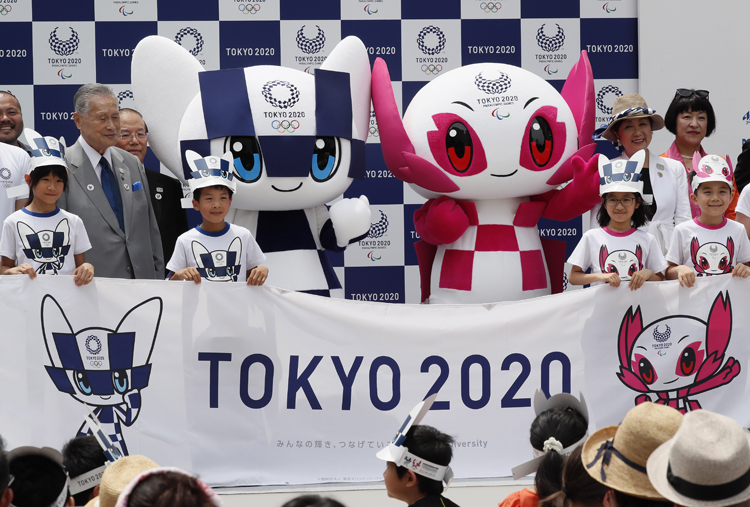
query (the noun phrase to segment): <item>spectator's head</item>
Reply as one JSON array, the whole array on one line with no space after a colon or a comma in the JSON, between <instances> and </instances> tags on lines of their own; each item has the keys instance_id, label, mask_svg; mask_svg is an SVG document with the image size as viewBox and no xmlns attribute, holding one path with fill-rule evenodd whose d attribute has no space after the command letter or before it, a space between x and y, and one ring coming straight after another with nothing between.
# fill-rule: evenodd
<instances>
[{"instance_id":1,"label":"spectator's head","mask_svg":"<svg viewBox=\"0 0 750 507\"><path fill-rule=\"evenodd\" d=\"M410 504L417 499L430 495L440 495L443 491L443 481L430 478L415 471L412 467L408 468L398 465L392 461L388 461L384 475L385 485L389 496L406 502ZM453 438L431 426L423 425L414 425L408 431L402 444L413 457L414 461L420 460L427 461L433 464L447 467L451 460Z\"/></svg>"},{"instance_id":2,"label":"spectator's head","mask_svg":"<svg viewBox=\"0 0 750 507\"><path fill-rule=\"evenodd\" d=\"M25 137L31 152L29 171L25 176L25 180L29 187L29 203L33 202L37 189L37 185L43 178L51 176L39 190L45 200L51 189L46 185L56 181L56 186L60 185L59 191L61 192L67 188L68 181L67 166L65 159L65 146L62 139L58 140L52 137L44 137L31 129L25 129Z\"/></svg>"},{"instance_id":3,"label":"spectator's head","mask_svg":"<svg viewBox=\"0 0 750 507\"><path fill-rule=\"evenodd\" d=\"M605 495L610 489L592 478L586 470L581 457L582 447L578 446L572 451L565 463L562 474L562 490L546 498L541 496L540 507L601 507Z\"/></svg>"},{"instance_id":4,"label":"spectator's head","mask_svg":"<svg viewBox=\"0 0 750 507\"><path fill-rule=\"evenodd\" d=\"M705 90L678 88L673 99L668 108L664 118L666 128L682 142L689 141L700 143L704 137L710 136L716 128L716 122L714 110L709 100L709 92ZM694 115L690 113L704 113L699 115ZM694 123L691 129L691 119Z\"/></svg>"},{"instance_id":5,"label":"spectator's head","mask_svg":"<svg viewBox=\"0 0 750 507\"><path fill-rule=\"evenodd\" d=\"M140 455L122 457L107 467L102 477L99 490L99 507L115 507L118 497L129 483L136 477L147 470L158 468L158 465L147 457Z\"/></svg>"},{"instance_id":6,"label":"spectator's head","mask_svg":"<svg viewBox=\"0 0 750 507\"><path fill-rule=\"evenodd\" d=\"M83 436L72 439L65 444L62 450L63 464L70 477L70 491L75 501L76 506L83 506L92 498L97 497L99 490L99 485L107 460L98 442L94 436Z\"/></svg>"},{"instance_id":7,"label":"spectator's head","mask_svg":"<svg viewBox=\"0 0 750 507\"><path fill-rule=\"evenodd\" d=\"M656 490L671 502L685 507L720 507L750 504L750 435L736 422L728 417L705 410L699 410L685 415L682 423L675 436L652 453L647 464L648 475Z\"/></svg>"},{"instance_id":8,"label":"spectator's head","mask_svg":"<svg viewBox=\"0 0 750 507\"><path fill-rule=\"evenodd\" d=\"M5 91L0 91L0 142L16 146L18 146L18 139L24 128L21 106L19 101L12 93Z\"/></svg>"},{"instance_id":9,"label":"spectator's head","mask_svg":"<svg viewBox=\"0 0 750 507\"><path fill-rule=\"evenodd\" d=\"M531 424L530 431L530 443L535 450L535 454L544 453L536 471L535 482L535 488L540 498L545 498L559 491L562 486L562 473L565 462L564 454L570 451L570 447L576 444L581 445L588 429L588 423L584 415L571 406L556 406L540 413Z\"/></svg>"},{"instance_id":10,"label":"spectator's head","mask_svg":"<svg viewBox=\"0 0 750 507\"><path fill-rule=\"evenodd\" d=\"M326 497L322 497L319 495L311 494L309 495L301 495L290 500L283 504L282 507L345 507L343 504L331 498Z\"/></svg>"},{"instance_id":11,"label":"spectator's head","mask_svg":"<svg viewBox=\"0 0 750 507\"><path fill-rule=\"evenodd\" d=\"M18 507L60 507L73 505L73 499L69 497L68 488L68 476L62 464L62 456L59 451L48 447L39 448L28 446L13 449L8 455L10 473L14 478L11 487L13 491L13 506Z\"/></svg>"},{"instance_id":12,"label":"spectator's head","mask_svg":"<svg viewBox=\"0 0 750 507\"><path fill-rule=\"evenodd\" d=\"M197 478L181 470L174 468L156 468L142 473L133 479L124 489L117 502L117 507L219 507L222 502L213 490Z\"/></svg>"},{"instance_id":13,"label":"spectator's head","mask_svg":"<svg viewBox=\"0 0 750 507\"><path fill-rule=\"evenodd\" d=\"M595 480L624 495L615 495L619 497L629 496L659 501L664 501L663 497L654 489L646 473L646 464L649 457L656 448L674 436L682 420L682 414L676 410L667 406L649 402L638 404L628 412L620 425L602 428L589 437L583 447L582 456L588 472ZM624 503L618 497L618 504Z\"/></svg>"},{"instance_id":14,"label":"spectator's head","mask_svg":"<svg viewBox=\"0 0 750 507\"><path fill-rule=\"evenodd\" d=\"M80 87L74 97L74 112L73 116L75 123L86 143L100 154L104 153L108 148L116 144L120 130L118 102L113 90L108 86L97 83L90 83Z\"/></svg>"},{"instance_id":15,"label":"spectator's head","mask_svg":"<svg viewBox=\"0 0 750 507\"><path fill-rule=\"evenodd\" d=\"M147 152L147 139L148 129L142 116L138 111L128 108L123 108L119 110L120 114L120 134L116 146L136 156L143 163L145 157Z\"/></svg>"},{"instance_id":16,"label":"spectator's head","mask_svg":"<svg viewBox=\"0 0 750 507\"><path fill-rule=\"evenodd\" d=\"M11 504L13 497L13 490L9 487L11 483L11 477L9 469L8 457L7 454L2 437L0 437L0 507L7 507Z\"/></svg>"}]
</instances>

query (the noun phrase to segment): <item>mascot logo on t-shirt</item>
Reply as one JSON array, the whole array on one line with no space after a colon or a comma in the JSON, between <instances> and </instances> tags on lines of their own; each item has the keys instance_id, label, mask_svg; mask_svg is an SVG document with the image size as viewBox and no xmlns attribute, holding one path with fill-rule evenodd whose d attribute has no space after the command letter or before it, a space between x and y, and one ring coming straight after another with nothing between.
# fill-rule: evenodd
<instances>
[{"instance_id":1,"label":"mascot logo on t-shirt","mask_svg":"<svg viewBox=\"0 0 750 507\"><path fill-rule=\"evenodd\" d=\"M218 250L209 252L205 246L197 241L193 241L191 245L194 258L197 265L197 269L201 277L209 281L237 281L242 257L242 246L240 238L235 238L231 243L228 250Z\"/></svg>"},{"instance_id":2,"label":"mascot logo on t-shirt","mask_svg":"<svg viewBox=\"0 0 750 507\"><path fill-rule=\"evenodd\" d=\"M691 241L691 258L695 268L696 274L699 277L730 273L733 269L734 243L732 238L728 236L726 245L716 242L711 242L700 245L698 238L693 237Z\"/></svg>"},{"instance_id":3,"label":"mascot logo on t-shirt","mask_svg":"<svg viewBox=\"0 0 750 507\"><path fill-rule=\"evenodd\" d=\"M720 293L713 302L707 321L686 315L669 316L659 319L644 327L640 308L629 308L621 324L618 342L620 369L617 377L629 388L640 393L635 399L636 404L651 401L672 407L683 413L701 408L700 403L691 396L729 384L740 372L740 363L732 357L726 356L732 330L732 310L729 294L724 295Z\"/></svg>"},{"instance_id":4,"label":"mascot logo on t-shirt","mask_svg":"<svg viewBox=\"0 0 750 507\"><path fill-rule=\"evenodd\" d=\"M599 258L601 273L615 273L624 281L630 280L634 273L643 269L642 256L642 249L640 245L636 245L636 249L635 253L628 250L617 250L609 253L606 245L602 245L600 249Z\"/></svg>"},{"instance_id":5,"label":"mascot logo on t-shirt","mask_svg":"<svg viewBox=\"0 0 750 507\"><path fill-rule=\"evenodd\" d=\"M365 149L370 117L370 68L366 48L357 37L347 37L336 46L313 75L289 68L265 65L243 68L207 71L183 48L166 38L151 36L142 40L135 49L132 65L132 79L135 101L149 127L149 144L162 163L184 182L191 174L184 154L190 149L205 157L232 153L232 173L238 183L227 221L248 228L267 258L270 284L284 288L328 295L335 289L343 292L324 250L343 251L347 245L365 237L370 226L370 208L366 198L338 200L327 209L325 205L341 197L355 178L365 178Z\"/></svg>"},{"instance_id":6,"label":"mascot logo on t-shirt","mask_svg":"<svg viewBox=\"0 0 750 507\"><path fill-rule=\"evenodd\" d=\"M42 299L42 330L51 366L44 366L58 390L67 393L77 401L91 407L101 426L123 456L129 453L122 434L121 424L131 426L139 415L142 405L141 391L148 386L151 369L150 360L161 319L163 304L161 298L156 297L145 300L128 311L115 328L87 327L75 332L60 305L50 294ZM78 430L78 436L90 434L90 430L85 421Z\"/></svg>"},{"instance_id":7,"label":"mascot logo on t-shirt","mask_svg":"<svg viewBox=\"0 0 750 507\"><path fill-rule=\"evenodd\" d=\"M64 265L65 257L69 252L70 246L70 229L67 217L59 222L54 231L49 230L35 231L28 224L18 221L17 226L18 232L23 248L24 256L40 265L35 270L40 274L52 274L57 275Z\"/></svg>"}]
</instances>

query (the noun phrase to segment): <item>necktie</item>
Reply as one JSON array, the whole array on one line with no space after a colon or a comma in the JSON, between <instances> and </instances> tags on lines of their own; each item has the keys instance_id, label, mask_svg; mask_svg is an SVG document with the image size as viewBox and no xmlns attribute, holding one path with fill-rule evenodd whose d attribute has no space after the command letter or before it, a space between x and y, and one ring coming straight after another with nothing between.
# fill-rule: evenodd
<instances>
[{"instance_id":1,"label":"necktie","mask_svg":"<svg viewBox=\"0 0 750 507\"><path fill-rule=\"evenodd\" d=\"M111 207L117 218L120 229L124 232L123 206L121 196L118 187L116 179L108 162L105 157L100 158L101 172L101 182L104 193Z\"/></svg>"}]
</instances>

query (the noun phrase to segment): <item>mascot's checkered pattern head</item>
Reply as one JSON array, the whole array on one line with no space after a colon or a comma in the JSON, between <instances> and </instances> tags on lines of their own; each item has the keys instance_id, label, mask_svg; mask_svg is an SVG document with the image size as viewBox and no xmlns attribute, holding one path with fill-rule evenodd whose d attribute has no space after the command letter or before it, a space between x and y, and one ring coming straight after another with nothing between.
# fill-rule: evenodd
<instances>
[{"instance_id":1,"label":"mascot's checkered pattern head","mask_svg":"<svg viewBox=\"0 0 750 507\"><path fill-rule=\"evenodd\" d=\"M65 142L63 138L59 140L52 137L46 137L42 136L33 130L26 128L24 131L24 136L31 150L30 155L31 156L29 173L38 167L53 165L59 165L67 168L65 160Z\"/></svg>"},{"instance_id":2,"label":"mascot's checkered pattern head","mask_svg":"<svg viewBox=\"0 0 750 507\"><path fill-rule=\"evenodd\" d=\"M190 169L190 178L188 181L191 192L194 192L196 189L220 185L229 188L233 193L236 192L236 183L233 172L231 171L232 157L231 153L225 153L221 158L213 156L202 157L197 153L190 150L186 150L185 157Z\"/></svg>"},{"instance_id":3,"label":"mascot's checkered pattern head","mask_svg":"<svg viewBox=\"0 0 750 507\"><path fill-rule=\"evenodd\" d=\"M639 150L633 157L628 160L617 160L611 161L603 155L600 155L598 159L599 171L600 195L604 195L613 192L629 192L643 195L643 182L641 179L641 172L645 162L646 150Z\"/></svg>"},{"instance_id":4,"label":"mascot's checkered pattern head","mask_svg":"<svg viewBox=\"0 0 750 507\"><path fill-rule=\"evenodd\" d=\"M158 158L183 181L189 180L192 172L184 156L188 149L205 156L220 156L228 151L232 156L231 171L238 183L233 205L241 210L288 210L319 206L340 196L350 185L353 177L364 178L364 145L369 127L370 101L370 66L365 46L355 37L348 37L339 43L314 75L283 67L263 66L212 71L206 71L189 52L169 39L152 35L142 40L135 49L132 65L132 82L137 106L150 127L149 142Z\"/></svg>"},{"instance_id":5,"label":"mascot's checkered pattern head","mask_svg":"<svg viewBox=\"0 0 750 507\"><path fill-rule=\"evenodd\" d=\"M45 343L51 364L45 368L58 390L67 393L80 402L97 407L121 404L126 393L147 387L151 369L150 359L162 312L162 302L160 298L152 298L137 305L125 315L115 329L99 327L88 327L77 332L73 330L59 303L48 294L42 301L42 325Z\"/></svg>"},{"instance_id":6,"label":"mascot's checkered pattern head","mask_svg":"<svg viewBox=\"0 0 750 507\"><path fill-rule=\"evenodd\" d=\"M723 158L712 153L701 158L699 153L695 152L693 156L693 169L695 172L692 177L691 184L694 194L700 184L712 181L717 181L728 184L731 191L733 188L733 169L729 157Z\"/></svg>"}]
</instances>

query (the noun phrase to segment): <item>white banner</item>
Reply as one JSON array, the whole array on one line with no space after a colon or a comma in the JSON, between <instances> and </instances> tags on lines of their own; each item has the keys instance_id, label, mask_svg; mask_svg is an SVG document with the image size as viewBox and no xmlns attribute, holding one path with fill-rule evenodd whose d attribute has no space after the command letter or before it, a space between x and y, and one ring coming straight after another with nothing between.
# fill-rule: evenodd
<instances>
[{"instance_id":1,"label":"white banner","mask_svg":"<svg viewBox=\"0 0 750 507\"><path fill-rule=\"evenodd\" d=\"M509 476L510 468L532 457L527 431L534 416L531 401L535 391L585 393L593 429L618 423L638 399L661 399L675 405L715 410L750 426L747 398L750 316L743 306L750 296L750 282L725 276L699 280L693 289L680 288L676 282L649 283L637 292L605 286L519 302L473 306L419 306L335 300L244 285L98 279L87 287L75 287L70 277L0 277L2 349L0 356L0 431L11 448L21 445L60 447L80 429L90 407L130 454L144 453L160 464L177 466L197 472L211 485L291 484L380 480L384 464L374 457L395 433L409 410L429 393L438 390L438 400L424 422L456 437L453 467L457 477Z\"/></svg>"}]
</instances>

